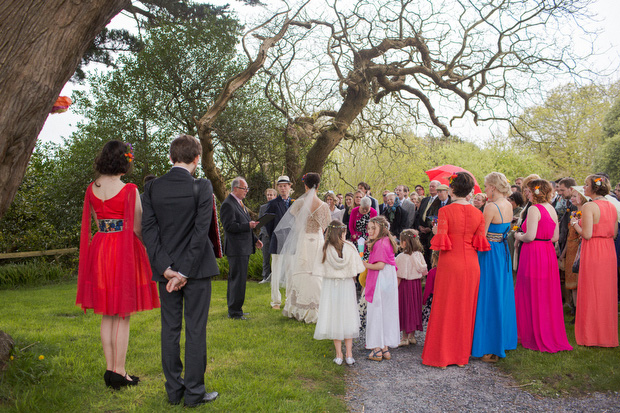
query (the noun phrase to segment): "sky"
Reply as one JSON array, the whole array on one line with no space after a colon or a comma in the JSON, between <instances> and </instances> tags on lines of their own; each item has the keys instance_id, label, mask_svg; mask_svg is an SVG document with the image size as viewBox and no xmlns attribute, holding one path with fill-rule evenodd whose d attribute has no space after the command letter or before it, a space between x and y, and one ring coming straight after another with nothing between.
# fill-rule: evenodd
<instances>
[{"instance_id":1,"label":"sky","mask_svg":"<svg viewBox=\"0 0 620 413\"><path fill-rule=\"evenodd\" d=\"M620 22L620 0L598 0L592 5L591 12L597 16L596 22L592 22L586 26L587 29L601 31L594 45L594 51L597 56L593 58L592 65L606 69L609 76L602 79L591 79L612 82L620 79ZM39 136L39 140L61 143L62 139L70 136L72 132L76 131L76 124L84 118L74 113L71 108L66 112L49 116ZM482 123L477 127L470 121L463 121L459 124L455 124L451 129L452 133L468 140L478 142L501 132L501 126L488 123ZM67 82L60 96L71 96L72 91L81 87ZM122 27L124 16L119 15L111 23L112 27ZM217 0L210 3L216 4L224 2ZM580 43L580 38L575 38L576 45Z\"/></svg>"}]
</instances>

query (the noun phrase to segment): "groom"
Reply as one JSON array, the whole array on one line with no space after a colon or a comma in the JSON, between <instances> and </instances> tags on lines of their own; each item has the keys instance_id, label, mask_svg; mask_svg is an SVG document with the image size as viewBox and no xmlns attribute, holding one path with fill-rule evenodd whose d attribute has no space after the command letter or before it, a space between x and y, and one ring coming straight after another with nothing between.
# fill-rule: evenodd
<instances>
[{"instance_id":1,"label":"groom","mask_svg":"<svg viewBox=\"0 0 620 413\"><path fill-rule=\"evenodd\" d=\"M208 234L213 215L213 191L211 182L206 179L195 180L192 176L198 164L202 150L198 140L188 135L182 135L173 140L170 147L170 158L174 165L168 173L146 185L143 201L142 231L153 272L153 280L158 283L161 306L161 346L163 371L166 379L165 386L170 404L179 404L184 396L186 406L194 407L216 399L218 392L206 392L204 381L206 365L206 327L211 295L211 277L219 273L213 248ZM185 320L185 374L182 378L183 366L180 356L180 338L183 316Z\"/></svg>"}]
</instances>

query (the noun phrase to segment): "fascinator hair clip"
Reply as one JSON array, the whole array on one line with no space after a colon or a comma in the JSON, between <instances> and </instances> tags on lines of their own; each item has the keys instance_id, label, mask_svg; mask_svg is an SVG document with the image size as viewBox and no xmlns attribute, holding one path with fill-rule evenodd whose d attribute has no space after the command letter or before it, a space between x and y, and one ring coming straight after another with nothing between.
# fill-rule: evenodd
<instances>
[{"instance_id":1,"label":"fascinator hair clip","mask_svg":"<svg viewBox=\"0 0 620 413\"><path fill-rule=\"evenodd\" d=\"M535 186L535 191L533 192L537 195L541 194L540 193L540 186Z\"/></svg>"},{"instance_id":2,"label":"fascinator hair clip","mask_svg":"<svg viewBox=\"0 0 620 413\"><path fill-rule=\"evenodd\" d=\"M125 153L124 155L126 158L128 162L132 162L134 158L133 152L133 148L131 144L129 143L125 143L126 147Z\"/></svg>"},{"instance_id":3,"label":"fascinator hair clip","mask_svg":"<svg viewBox=\"0 0 620 413\"><path fill-rule=\"evenodd\" d=\"M600 186L602 185L602 178L599 177L594 179L595 185Z\"/></svg>"},{"instance_id":4,"label":"fascinator hair clip","mask_svg":"<svg viewBox=\"0 0 620 413\"><path fill-rule=\"evenodd\" d=\"M455 173L453 173L449 178L449 183L452 184L453 180L457 178L459 176Z\"/></svg>"}]
</instances>

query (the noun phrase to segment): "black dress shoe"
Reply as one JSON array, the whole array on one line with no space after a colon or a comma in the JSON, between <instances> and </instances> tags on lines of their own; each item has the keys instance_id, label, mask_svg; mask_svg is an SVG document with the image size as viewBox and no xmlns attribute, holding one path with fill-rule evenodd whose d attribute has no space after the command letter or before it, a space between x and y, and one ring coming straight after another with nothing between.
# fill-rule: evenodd
<instances>
[{"instance_id":1,"label":"black dress shoe","mask_svg":"<svg viewBox=\"0 0 620 413\"><path fill-rule=\"evenodd\" d=\"M242 315L238 316L233 316L229 315L228 318L236 320L247 320L250 319Z\"/></svg>"},{"instance_id":2,"label":"black dress shoe","mask_svg":"<svg viewBox=\"0 0 620 413\"><path fill-rule=\"evenodd\" d=\"M218 392L211 392L209 393L205 393L203 397L198 401L194 403L189 404L185 402L185 407L193 408L209 402L213 401L219 396Z\"/></svg>"}]
</instances>

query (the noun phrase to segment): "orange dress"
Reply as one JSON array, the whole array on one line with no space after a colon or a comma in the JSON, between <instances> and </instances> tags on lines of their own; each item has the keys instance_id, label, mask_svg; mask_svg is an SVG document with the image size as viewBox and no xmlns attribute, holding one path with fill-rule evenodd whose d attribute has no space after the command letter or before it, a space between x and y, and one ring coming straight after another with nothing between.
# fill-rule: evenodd
<instances>
[{"instance_id":1,"label":"orange dress","mask_svg":"<svg viewBox=\"0 0 620 413\"><path fill-rule=\"evenodd\" d=\"M619 346L618 329L617 261L613 237L614 228L617 224L617 213L613 204L605 200L594 200L600 210L599 224L594 224L591 240L582 239L577 292L577 303L575 325L575 335L577 344L586 346L615 347Z\"/></svg>"},{"instance_id":2,"label":"orange dress","mask_svg":"<svg viewBox=\"0 0 620 413\"><path fill-rule=\"evenodd\" d=\"M145 248L134 232L134 215L137 190L135 184L126 184L116 196L104 201L94 195L91 183L86 192L83 209L76 304L81 306L84 310L91 309L98 314L124 317L138 311L147 310L160 307L156 283L151 280L152 272ZM95 213L99 222L99 230L91 238L91 208Z\"/></svg>"},{"instance_id":3,"label":"orange dress","mask_svg":"<svg viewBox=\"0 0 620 413\"><path fill-rule=\"evenodd\" d=\"M455 364L463 365L468 363L472 347L480 273L477 251L489 251L490 246L485 233L485 222L482 212L473 206L453 203L440 208L438 218L438 230L431 243L431 249L440 251L435 280L433 301L422 356L422 364L439 367Z\"/></svg>"}]
</instances>

